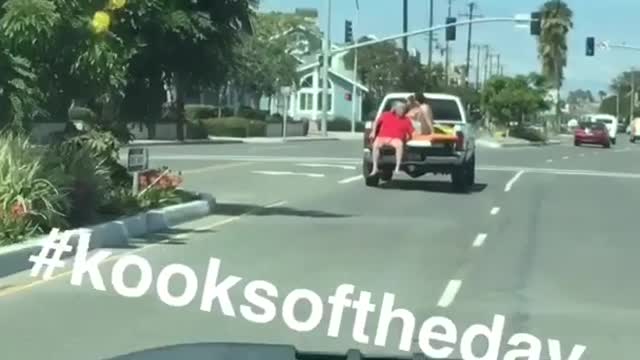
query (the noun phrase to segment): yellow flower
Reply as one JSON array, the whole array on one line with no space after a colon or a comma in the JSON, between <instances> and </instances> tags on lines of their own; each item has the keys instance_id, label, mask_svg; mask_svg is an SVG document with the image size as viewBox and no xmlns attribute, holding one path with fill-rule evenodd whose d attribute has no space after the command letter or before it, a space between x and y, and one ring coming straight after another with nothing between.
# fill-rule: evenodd
<instances>
[{"instance_id":1,"label":"yellow flower","mask_svg":"<svg viewBox=\"0 0 640 360\"><path fill-rule=\"evenodd\" d=\"M126 0L109 0L109 6L107 6L111 9L119 9L125 6L126 2Z\"/></svg>"},{"instance_id":2,"label":"yellow flower","mask_svg":"<svg viewBox=\"0 0 640 360\"><path fill-rule=\"evenodd\" d=\"M110 19L111 21L109 14L103 11L97 11L94 15L92 22L92 26L95 32L98 33L102 33L108 30L108 29L110 25Z\"/></svg>"}]
</instances>

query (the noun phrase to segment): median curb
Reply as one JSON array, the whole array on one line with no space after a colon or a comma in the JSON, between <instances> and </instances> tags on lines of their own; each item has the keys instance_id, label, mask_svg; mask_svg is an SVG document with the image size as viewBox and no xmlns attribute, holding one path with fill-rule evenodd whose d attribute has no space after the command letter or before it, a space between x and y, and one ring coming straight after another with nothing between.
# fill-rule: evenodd
<instances>
[{"instance_id":1,"label":"median curb","mask_svg":"<svg viewBox=\"0 0 640 360\"><path fill-rule=\"evenodd\" d=\"M237 144L241 144L244 142L241 140L229 139L219 140L215 139L213 140L209 139L209 140L204 139L202 140L187 140L183 141L171 140L135 140L129 143L121 145L122 148L137 147L165 146L171 146L194 145L216 145Z\"/></svg>"},{"instance_id":2,"label":"median curb","mask_svg":"<svg viewBox=\"0 0 640 360\"><path fill-rule=\"evenodd\" d=\"M200 193L201 200L198 200L147 211L140 214L119 219L89 227L72 229L76 231L88 230L92 233L90 245L91 250L101 248L124 248L128 246L130 239L168 230L176 225L204 217L212 213L216 206L216 199L209 194ZM32 264L29 260L30 255L36 255L40 252L42 245L47 239L49 235L42 235L17 244L0 247L0 278L8 276L31 268ZM70 239L69 244L75 248L77 244L77 237ZM73 254L65 254L67 258Z\"/></svg>"},{"instance_id":3,"label":"median curb","mask_svg":"<svg viewBox=\"0 0 640 360\"><path fill-rule=\"evenodd\" d=\"M552 140L545 142L535 142L513 143L501 143L489 140L477 139L476 144L484 147L493 148L507 148L530 147L538 147L554 145L558 145L563 142L556 140Z\"/></svg>"}]
</instances>

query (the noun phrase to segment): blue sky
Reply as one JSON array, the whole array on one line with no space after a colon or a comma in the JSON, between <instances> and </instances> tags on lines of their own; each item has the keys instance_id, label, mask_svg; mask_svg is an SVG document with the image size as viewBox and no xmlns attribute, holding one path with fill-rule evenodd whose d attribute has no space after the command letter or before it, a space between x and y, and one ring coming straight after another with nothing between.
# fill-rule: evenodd
<instances>
[{"instance_id":1,"label":"blue sky","mask_svg":"<svg viewBox=\"0 0 640 360\"><path fill-rule=\"evenodd\" d=\"M584 56L586 36L595 36L597 41L608 40L614 43L624 43L640 46L640 38L634 35L638 33L637 16L640 11L640 3L636 0L611 0L607 1L585 0L565 0L574 11L574 27L569 38L569 58L564 92L571 89L582 88L594 91L607 90L612 78L640 62L640 52L621 50L604 51L597 49L595 58ZM501 54L501 61L505 66L505 74L524 73L539 70L535 38L529 34L528 29L520 29L508 23L474 25L472 39L474 43L490 45L495 52ZM359 28L354 29L356 35L373 34L380 36L402 33L402 0L360 0ZM510 16L520 13L528 13L536 9L542 4L543 0L477 0L479 14L488 17ZM261 11L291 11L299 6L319 9L321 28L326 28L326 0L261 0ZM332 0L332 39L342 43L344 35L344 21L355 19L355 0ZM409 31L428 27L428 0L409 0ZM459 28L453 54L456 63L465 63L466 54L467 29ZM444 23L447 13L447 0L434 0L434 21L436 25ZM409 46L418 48L426 60L427 36L417 36L409 39ZM452 12L455 17L466 12L467 0L452 0ZM439 32L437 36L440 41L444 41L444 34ZM439 61L439 54L434 54L435 61Z\"/></svg>"}]
</instances>

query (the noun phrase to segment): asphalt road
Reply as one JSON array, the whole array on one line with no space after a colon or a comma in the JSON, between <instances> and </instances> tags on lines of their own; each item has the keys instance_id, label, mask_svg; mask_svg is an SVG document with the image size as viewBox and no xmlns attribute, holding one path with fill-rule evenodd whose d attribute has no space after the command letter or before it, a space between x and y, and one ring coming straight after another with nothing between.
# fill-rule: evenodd
<instances>
[{"instance_id":1,"label":"asphalt road","mask_svg":"<svg viewBox=\"0 0 640 360\"><path fill-rule=\"evenodd\" d=\"M107 291L96 291L86 281L82 287L71 286L67 274L36 284L25 272L0 280L0 347L6 359L104 359L140 350L177 344L219 341L292 344L302 350L343 352L354 347L370 353L397 354L400 340L400 320L391 324L386 346L373 346L378 313L369 317L365 333L370 336L370 345L355 342L351 334L354 314L346 309L338 338L326 336L330 315L327 303L319 327L307 334L290 330L279 315L284 296L295 289L310 289L326 300L340 284L354 284L357 293L370 291L371 301L379 309L385 292L396 295L394 307L407 309L415 316L417 329L429 316L448 316L458 329L457 350L463 333L472 323L490 326L495 313L506 316L499 359L515 347L506 342L515 333L529 333L541 340L541 359L568 359L574 344L587 346L581 359L636 359L640 320L640 291L637 286L640 249L638 220L640 197L640 145L631 145L624 136L614 148L574 147L570 143L540 148L478 149L477 183L472 194L451 194L448 178L432 176L414 180L403 177L380 189L366 188L360 176L360 142L352 141L250 145L200 145L151 148L153 163L184 171L186 188L213 193L220 203L215 215L182 226L173 233L152 238L166 242L115 251L118 255L134 251L149 261L156 276L163 267L177 263L188 265L198 274L201 288L210 256L221 260L219 281L230 274L243 279L230 293L236 317L224 316L216 304L210 313L199 310L201 291L191 305L173 308L162 302L154 288L141 298L124 298L107 285ZM278 317L268 324L254 324L243 317L238 308L245 303L242 287L252 280L266 280L278 288ZM551 355L548 338L560 341L562 356ZM100 266L108 285L114 260ZM133 271L126 275L126 284L135 284L140 277ZM178 279L170 288L178 295L185 287ZM308 312L302 304L295 312L303 320ZM481 340L474 347L480 357L485 347ZM412 349L418 350L416 329Z\"/></svg>"}]
</instances>

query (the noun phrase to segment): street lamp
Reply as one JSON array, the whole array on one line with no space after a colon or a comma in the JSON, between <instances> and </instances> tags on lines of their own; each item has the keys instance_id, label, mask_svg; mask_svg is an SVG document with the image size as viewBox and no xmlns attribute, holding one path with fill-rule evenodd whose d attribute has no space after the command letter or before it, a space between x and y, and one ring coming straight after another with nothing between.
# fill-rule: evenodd
<instances>
[{"instance_id":1,"label":"street lamp","mask_svg":"<svg viewBox=\"0 0 640 360\"><path fill-rule=\"evenodd\" d=\"M358 76L358 50L357 47L354 51L353 79L353 86L351 99L352 103L352 117L351 132L355 133L356 116L358 112L356 104L361 102L360 96L357 96L358 92L357 86ZM355 18L355 22L353 30L353 34L354 44L358 44L358 37L357 33L359 20L359 1L355 0L356 11Z\"/></svg>"}]
</instances>

